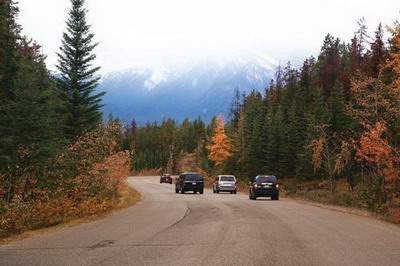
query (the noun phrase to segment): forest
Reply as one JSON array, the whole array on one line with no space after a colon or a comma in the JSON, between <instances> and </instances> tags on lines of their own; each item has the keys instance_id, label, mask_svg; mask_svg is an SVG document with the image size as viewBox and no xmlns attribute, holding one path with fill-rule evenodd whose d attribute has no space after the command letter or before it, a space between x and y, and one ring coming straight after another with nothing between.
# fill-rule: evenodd
<instances>
[{"instance_id":1,"label":"forest","mask_svg":"<svg viewBox=\"0 0 400 266\"><path fill-rule=\"evenodd\" d=\"M17 2L10 0L0 0L0 190L0 238L30 230L57 224L103 212L121 205L121 195L127 191L125 179L130 173L130 154L122 149L122 125L115 121L102 122L101 101L102 95L95 92L99 80L98 67L94 65L96 43L93 40L94 36L86 20L87 11L82 0L72 0L66 27L58 55L59 61L57 74L50 72L45 65L45 55L41 54L41 46L21 33L22 27L17 22L19 12Z\"/></svg>"},{"instance_id":2,"label":"forest","mask_svg":"<svg viewBox=\"0 0 400 266\"><path fill-rule=\"evenodd\" d=\"M159 124L151 123L139 128L134 121L125 130L125 147L134 151L133 163L136 170L154 168L175 173L181 170L178 164L188 156L194 160L195 168L209 176L217 173L234 174L245 183L258 174L274 174L294 190L310 182L317 186L324 186L330 194L335 195L339 183L347 183L345 205L354 205L381 212L400 208L400 186L399 173L400 167L400 25L397 21L390 28L379 25L371 37L363 19L361 19L352 39L348 43L329 34L324 38L319 56L306 59L300 68L294 68L290 63L277 69L275 77L263 92L253 91L246 96L237 90L233 99L229 117L216 116L208 126L199 119L191 122L187 119L181 123L168 119Z\"/></svg>"}]
</instances>

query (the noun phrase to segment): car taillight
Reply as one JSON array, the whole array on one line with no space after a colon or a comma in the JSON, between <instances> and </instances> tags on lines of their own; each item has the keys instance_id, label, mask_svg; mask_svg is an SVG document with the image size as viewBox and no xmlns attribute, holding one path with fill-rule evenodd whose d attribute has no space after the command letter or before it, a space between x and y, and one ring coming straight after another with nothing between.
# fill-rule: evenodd
<instances>
[{"instance_id":1,"label":"car taillight","mask_svg":"<svg viewBox=\"0 0 400 266\"><path fill-rule=\"evenodd\" d=\"M259 186L256 184L254 184L254 187L257 188Z\"/></svg>"},{"instance_id":2,"label":"car taillight","mask_svg":"<svg viewBox=\"0 0 400 266\"><path fill-rule=\"evenodd\" d=\"M276 184L276 188L279 188L279 184Z\"/></svg>"}]
</instances>

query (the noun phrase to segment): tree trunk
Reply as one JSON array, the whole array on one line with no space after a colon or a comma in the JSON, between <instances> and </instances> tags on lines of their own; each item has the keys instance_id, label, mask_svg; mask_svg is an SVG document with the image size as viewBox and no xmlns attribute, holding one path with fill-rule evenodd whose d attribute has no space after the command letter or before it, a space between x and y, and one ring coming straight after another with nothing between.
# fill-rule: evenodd
<instances>
[{"instance_id":1,"label":"tree trunk","mask_svg":"<svg viewBox=\"0 0 400 266\"><path fill-rule=\"evenodd\" d=\"M6 177L8 181L8 187L7 191L5 195L5 201L7 202L11 202L13 200L15 192L15 185L14 181L13 174L9 173L7 177Z\"/></svg>"}]
</instances>

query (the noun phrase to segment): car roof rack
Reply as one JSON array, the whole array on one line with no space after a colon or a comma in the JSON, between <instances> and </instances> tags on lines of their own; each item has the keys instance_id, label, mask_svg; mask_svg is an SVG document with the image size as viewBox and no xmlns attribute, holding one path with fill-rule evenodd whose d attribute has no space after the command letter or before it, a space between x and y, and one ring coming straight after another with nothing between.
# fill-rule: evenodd
<instances>
[{"instance_id":1,"label":"car roof rack","mask_svg":"<svg viewBox=\"0 0 400 266\"><path fill-rule=\"evenodd\" d=\"M193 174L202 175L200 173L196 172L185 172L181 174Z\"/></svg>"}]
</instances>

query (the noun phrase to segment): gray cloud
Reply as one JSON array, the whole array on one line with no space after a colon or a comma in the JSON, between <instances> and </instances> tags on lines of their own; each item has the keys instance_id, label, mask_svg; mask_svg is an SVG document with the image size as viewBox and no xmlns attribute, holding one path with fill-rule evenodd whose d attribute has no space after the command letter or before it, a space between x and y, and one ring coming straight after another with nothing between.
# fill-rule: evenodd
<instances>
[{"instance_id":1,"label":"gray cloud","mask_svg":"<svg viewBox=\"0 0 400 266\"><path fill-rule=\"evenodd\" d=\"M276 1L254 0L128 0L87 0L87 5L90 10L89 19L100 45L97 50L99 64L103 66L104 71L130 67L139 64L152 64L174 60L187 60L193 57L202 57L207 55L236 53L249 51L266 54L279 60L286 60L293 55L313 53L317 52L324 36L328 32L344 39L350 39L356 27L356 21L364 15L372 32L379 22L389 24L398 17L400 7L397 0L338 0L334 1L308 0L284 0ZM43 51L48 57L48 66L53 69L56 62L55 54L59 46L69 5L69 0L20 0L20 20L25 34L33 38L43 45Z\"/></svg>"}]
</instances>

